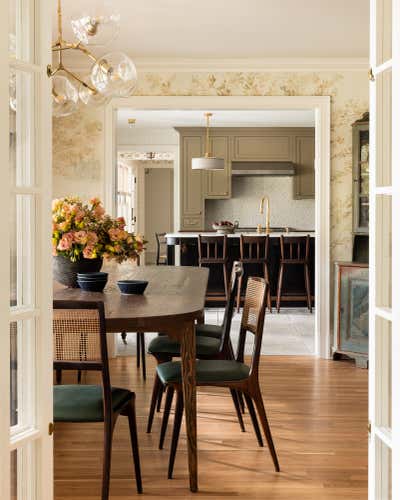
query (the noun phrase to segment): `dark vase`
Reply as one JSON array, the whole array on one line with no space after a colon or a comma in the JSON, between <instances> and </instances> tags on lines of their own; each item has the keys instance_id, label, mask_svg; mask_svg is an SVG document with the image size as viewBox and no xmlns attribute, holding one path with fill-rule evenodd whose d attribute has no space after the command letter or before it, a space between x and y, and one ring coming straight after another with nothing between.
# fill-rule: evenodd
<instances>
[{"instance_id":1,"label":"dark vase","mask_svg":"<svg viewBox=\"0 0 400 500\"><path fill-rule=\"evenodd\" d=\"M103 263L103 258L91 259L87 259L83 258L75 262L70 261L69 259L61 255L53 256L53 276L56 281L71 288L78 288L77 279L77 273L94 272L99 272Z\"/></svg>"}]
</instances>

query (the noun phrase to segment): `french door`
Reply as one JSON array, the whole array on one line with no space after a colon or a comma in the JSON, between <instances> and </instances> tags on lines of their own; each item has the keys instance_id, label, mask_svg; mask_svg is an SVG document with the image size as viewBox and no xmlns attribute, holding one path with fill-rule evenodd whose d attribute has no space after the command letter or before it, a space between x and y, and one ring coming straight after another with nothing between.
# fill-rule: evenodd
<instances>
[{"instance_id":1,"label":"french door","mask_svg":"<svg viewBox=\"0 0 400 500\"><path fill-rule=\"evenodd\" d=\"M400 395L397 384L400 379L400 229L399 221L400 213L400 6L400 0L371 0L370 47L370 110L371 132L370 155L370 347L369 394L369 500L400 499Z\"/></svg>"},{"instance_id":2,"label":"french door","mask_svg":"<svg viewBox=\"0 0 400 500\"><path fill-rule=\"evenodd\" d=\"M49 500L53 498L52 444L52 402L51 273L50 269L51 257L50 235L51 231L51 98L50 83L46 75L46 67L51 61L51 8L48 0L5 0L0 3L0 60L2 72L0 91L1 107L0 145L1 165L0 199L1 217L0 270L1 283L0 292L0 499L5 500Z\"/></svg>"}]
</instances>

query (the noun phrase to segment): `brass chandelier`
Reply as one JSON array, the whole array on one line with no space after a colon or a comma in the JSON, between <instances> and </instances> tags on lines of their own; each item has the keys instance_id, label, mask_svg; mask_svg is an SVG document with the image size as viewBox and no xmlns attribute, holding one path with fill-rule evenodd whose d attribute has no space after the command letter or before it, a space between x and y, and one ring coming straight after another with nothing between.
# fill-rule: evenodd
<instances>
[{"instance_id":1,"label":"brass chandelier","mask_svg":"<svg viewBox=\"0 0 400 500\"><path fill-rule=\"evenodd\" d=\"M71 25L75 36L78 40L72 43L63 39L62 13L61 0L57 0L58 32L57 38L52 45L52 51L57 54L57 63L47 67L48 76L52 79L53 114L58 117L70 115L77 110L80 101L86 105L100 106L105 104L113 97L127 97L133 93L137 83L137 74L135 66L131 59L122 52L111 52L98 58L88 49L86 45L103 45L114 39L118 33L120 16L113 10L110 1L105 0L102 8L82 13L71 19ZM93 63L89 75L82 77L66 67L64 61L64 53L71 50L81 52Z\"/></svg>"}]
</instances>

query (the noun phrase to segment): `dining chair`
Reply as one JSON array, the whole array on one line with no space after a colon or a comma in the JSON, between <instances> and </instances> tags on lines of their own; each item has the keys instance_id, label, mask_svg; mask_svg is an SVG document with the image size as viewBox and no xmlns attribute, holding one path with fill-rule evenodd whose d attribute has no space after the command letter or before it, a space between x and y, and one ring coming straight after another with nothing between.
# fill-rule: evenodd
<instances>
[{"instance_id":1,"label":"dining chair","mask_svg":"<svg viewBox=\"0 0 400 500\"><path fill-rule=\"evenodd\" d=\"M202 335L196 335L196 357L199 359L234 359L234 354L230 337L230 332L235 300L235 295L238 279L242 272L242 265L238 262L234 262L230 282L230 291L223 324L222 326L221 335L215 337ZM158 365L171 361L173 358L180 357L180 344L166 336L162 335L155 338L151 341L148 347L148 352L155 357ZM151 432L152 425L157 404L163 391L163 385L156 372L154 382L147 427L147 433ZM167 391L164 412L161 429L159 448L162 449L170 411L173 395L173 391ZM241 395L236 391L232 389L231 394L241 429L245 431L242 415Z\"/></svg>"},{"instance_id":2,"label":"dining chair","mask_svg":"<svg viewBox=\"0 0 400 500\"><path fill-rule=\"evenodd\" d=\"M102 487L101 500L108 500L109 492L112 440L114 428L119 415L123 415L128 417L136 480L137 493L142 493L142 485L136 421L135 400L135 394L129 390L111 386L108 362L107 342L105 325L104 306L102 302L66 301L53 301L53 332L54 370L84 370L101 372L102 385L54 385L54 422L84 423L95 422L104 422L104 442Z\"/></svg>"},{"instance_id":3,"label":"dining chair","mask_svg":"<svg viewBox=\"0 0 400 500\"><path fill-rule=\"evenodd\" d=\"M311 314L312 312L312 304L310 278L310 235L304 236L288 236L280 235L280 262L278 280L276 306L278 314L280 311L281 300L283 295L283 280L285 268L291 268L294 266L302 266L304 272L305 294L302 298L307 301L307 306Z\"/></svg>"},{"instance_id":4,"label":"dining chair","mask_svg":"<svg viewBox=\"0 0 400 500\"><path fill-rule=\"evenodd\" d=\"M249 408L250 414L256 418L253 402L254 402L264 433L274 465L276 473L280 471L279 463L268 421L259 382L259 365L264 324L265 309L267 298L268 285L262 277L250 277L248 280L243 311L236 360L197 360L196 365L196 382L198 386L210 386L227 388L243 393ZM183 399L181 375L181 363L172 361L157 366L157 374L162 383L166 386L168 391L177 393L177 399L168 470L168 478L172 478L183 413ZM254 345L250 365L244 364L244 352L247 333L254 334Z\"/></svg>"},{"instance_id":5,"label":"dining chair","mask_svg":"<svg viewBox=\"0 0 400 500\"><path fill-rule=\"evenodd\" d=\"M253 265L262 266L263 275L269 286L268 285L267 305L270 312L272 313L272 307L270 289L270 284L268 267L269 251L270 244L269 235L253 236L240 234L240 261L243 266L243 274L239 279L237 294L237 311L240 311L242 284L245 270L248 265Z\"/></svg>"}]
</instances>

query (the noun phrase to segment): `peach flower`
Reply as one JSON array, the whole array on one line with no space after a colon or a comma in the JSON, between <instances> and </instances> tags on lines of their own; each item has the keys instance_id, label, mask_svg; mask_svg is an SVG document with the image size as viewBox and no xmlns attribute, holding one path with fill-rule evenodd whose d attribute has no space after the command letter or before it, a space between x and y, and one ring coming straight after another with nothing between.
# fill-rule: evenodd
<instances>
[{"instance_id":1,"label":"peach flower","mask_svg":"<svg viewBox=\"0 0 400 500\"><path fill-rule=\"evenodd\" d=\"M74 240L74 236L72 232L71 234L70 232L63 235L59 243L58 244L57 249L63 251L71 249Z\"/></svg>"},{"instance_id":2,"label":"peach flower","mask_svg":"<svg viewBox=\"0 0 400 500\"><path fill-rule=\"evenodd\" d=\"M87 235L86 231L81 230L83 231L78 231L74 233L74 241L77 243L82 244L86 244L87 242Z\"/></svg>"}]
</instances>

